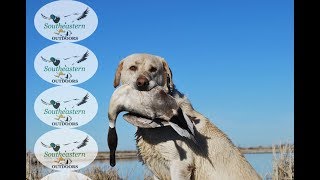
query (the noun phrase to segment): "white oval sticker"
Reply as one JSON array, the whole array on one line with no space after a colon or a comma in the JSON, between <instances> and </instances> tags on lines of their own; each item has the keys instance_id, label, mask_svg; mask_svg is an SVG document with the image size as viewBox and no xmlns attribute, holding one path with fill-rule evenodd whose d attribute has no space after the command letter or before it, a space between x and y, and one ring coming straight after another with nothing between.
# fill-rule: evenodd
<instances>
[{"instance_id":1,"label":"white oval sticker","mask_svg":"<svg viewBox=\"0 0 320 180\"><path fill-rule=\"evenodd\" d=\"M95 73L98 67L98 62L96 57L94 53L89 49L83 46L73 43L58 43L49 46L41 50L37 55L34 61L34 66L35 70L40 77L46 81L53 84L60 85L73 85L78 84L84 82L92 77Z\"/></svg>"},{"instance_id":2,"label":"white oval sticker","mask_svg":"<svg viewBox=\"0 0 320 180\"><path fill-rule=\"evenodd\" d=\"M34 18L34 23L35 27L40 34L46 38L53 41L60 42L74 42L82 40L88 37L94 32L97 27L98 23L98 19L96 14L92 8L85 4L77 1L55 1L50 3L49 3L39 9Z\"/></svg>"},{"instance_id":3,"label":"white oval sticker","mask_svg":"<svg viewBox=\"0 0 320 180\"><path fill-rule=\"evenodd\" d=\"M56 172L49 174L41 179L42 180L91 180L90 178L82 174L76 172L70 171L67 171L63 172Z\"/></svg>"},{"instance_id":4,"label":"white oval sticker","mask_svg":"<svg viewBox=\"0 0 320 180\"><path fill-rule=\"evenodd\" d=\"M48 132L42 135L36 142L34 148L34 152L37 159L45 166L54 170L62 171L66 171L77 170L87 166L94 161L98 151L98 147L96 142L91 136L84 132L79 130L73 129L57 129Z\"/></svg>"},{"instance_id":5,"label":"white oval sticker","mask_svg":"<svg viewBox=\"0 0 320 180\"><path fill-rule=\"evenodd\" d=\"M97 112L98 108L98 104L94 96L89 92L84 89L78 87L72 86L58 86L46 90L37 97L34 104L34 109L36 114L40 120L49 125L54 127L61 128L73 128L78 127L87 123L93 119Z\"/></svg>"}]
</instances>

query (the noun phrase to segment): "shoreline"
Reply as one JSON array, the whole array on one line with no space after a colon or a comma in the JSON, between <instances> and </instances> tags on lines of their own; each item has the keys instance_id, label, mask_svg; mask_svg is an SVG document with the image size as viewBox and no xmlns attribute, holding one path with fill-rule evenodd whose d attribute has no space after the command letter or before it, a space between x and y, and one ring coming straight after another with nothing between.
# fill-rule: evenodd
<instances>
[{"instance_id":1,"label":"shoreline","mask_svg":"<svg viewBox=\"0 0 320 180\"><path fill-rule=\"evenodd\" d=\"M256 154L273 153L273 148L271 147L264 147L261 146L257 147L238 147L242 154ZM131 160L138 159L137 152L136 150L118 150L116 153L116 157L117 159L126 160ZM98 152L98 153L94 161L99 160L109 160L109 157L110 153L108 152ZM31 155L32 162L35 163L38 161L33 153L28 153L27 151L27 154ZM278 147L277 146L274 150L278 153L280 148Z\"/></svg>"},{"instance_id":2,"label":"shoreline","mask_svg":"<svg viewBox=\"0 0 320 180\"><path fill-rule=\"evenodd\" d=\"M260 154L269 153L273 153L273 151L272 147L251 147L247 148L239 148L242 154ZM127 160L134 159L138 159L137 152L136 150L126 151L127 150L120 151L120 150L116 152L116 158L118 159ZM98 152L98 154L95 160L109 160L109 152ZM274 149L277 153L279 152L279 148Z\"/></svg>"},{"instance_id":3,"label":"shoreline","mask_svg":"<svg viewBox=\"0 0 320 180\"><path fill-rule=\"evenodd\" d=\"M238 147L242 154L260 154L273 153L273 148L271 147L264 147L261 146L257 147ZM126 160L131 160L138 159L137 152L136 150L120 150L116 152L116 157L117 159ZM99 152L94 160L94 161L109 160L110 154L109 152ZM28 153L28 152L26 153L32 156L32 163L37 163L38 161L33 153ZM279 148L278 145L275 149L275 152L279 153ZM292 144L291 146L293 146Z\"/></svg>"}]
</instances>

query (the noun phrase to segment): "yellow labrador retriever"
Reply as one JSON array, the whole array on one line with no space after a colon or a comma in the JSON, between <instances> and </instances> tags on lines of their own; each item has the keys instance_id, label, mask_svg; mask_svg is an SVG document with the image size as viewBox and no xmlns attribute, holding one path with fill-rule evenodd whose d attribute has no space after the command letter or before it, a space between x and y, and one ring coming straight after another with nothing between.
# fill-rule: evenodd
<instances>
[{"instance_id":1,"label":"yellow labrador retriever","mask_svg":"<svg viewBox=\"0 0 320 180\"><path fill-rule=\"evenodd\" d=\"M136 134L136 142L140 160L147 165L154 175L154 179L159 179L163 180L170 179L174 180L183 179L210 180L214 179L219 180L256 180L261 178L227 136L220 130L208 119L201 114L194 110L191 104L185 96L176 89L172 80L172 73L166 61L161 57L149 54L132 54L123 59L119 64L115 75L114 84L116 88L120 83L129 85L134 88L140 91L149 91L157 86L162 86L166 92L175 98L183 112L192 120L195 125L195 135L198 145L177 134L170 126L166 126L158 128L144 128L138 127ZM128 114L123 117L129 122L135 121L141 117ZM114 124L109 126L114 128Z\"/></svg>"}]
</instances>

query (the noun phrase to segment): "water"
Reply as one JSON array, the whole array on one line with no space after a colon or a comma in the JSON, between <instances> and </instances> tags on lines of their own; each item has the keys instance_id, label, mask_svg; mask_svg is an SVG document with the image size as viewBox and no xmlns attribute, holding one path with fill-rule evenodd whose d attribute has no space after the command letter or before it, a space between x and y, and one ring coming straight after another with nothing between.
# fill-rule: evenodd
<instances>
[{"instance_id":1,"label":"water","mask_svg":"<svg viewBox=\"0 0 320 180\"><path fill-rule=\"evenodd\" d=\"M126 179L127 176L130 179L143 179L143 178L146 174L150 175L151 174L149 170L140 162L138 160L134 159L135 160L117 160L117 163L115 167L118 170L120 177L124 177ZM246 154L244 155L249 162L262 177L265 177L267 174L272 172L272 162L273 154L271 153L264 153L262 154ZM84 171L92 166L99 166L99 167L108 169L111 168L109 164L109 161L105 160L107 161L95 161L89 166L79 171Z\"/></svg>"},{"instance_id":2,"label":"water","mask_svg":"<svg viewBox=\"0 0 320 180\"><path fill-rule=\"evenodd\" d=\"M143 180L143 178L147 175L152 175L152 173L147 169L145 165L142 165L142 162L140 162L136 159L130 160L122 160L118 159L115 167L112 167L117 169L120 176L121 177L125 179L136 180ZM246 154L244 155L249 162L261 176L265 179L267 174L272 172L272 162L273 154L271 153L264 153L262 154ZM86 171L90 170L93 166L97 166L103 169L103 170L107 170L111 168L111 167L108 160L97 160L93 162L88 166L80 170L77 172L85 174ZM54 171L47 169L49 171L44 171L44 175L45 175Z\"/></svg>"},{"instance_id":3,"label":"water","mask_svg":"<svg viewBox=\"0 0 320 180\"><path fill-rule=\"evenodd\" d=\"M138 180L143 179L144 176L148 174L148 175L152 174L150 172L144 164L143 166L141 161L140 163L137 159L129 160L120 160L118 159L114 168L118 170L118 172L119 176L125 179L133 179ZM110 169L111 167L108 160L103 161L99 160L97 160L95 161L85 168L84 168L79 171L80 173L85 171L93 166L97 166L102 168L103 169Z\"/></svg>"},{"instance_id":4,"label":"water","mask_svg":"<svg viewBox=\"0 0 320 180\"><path fill-rule=\"evenodd\" d=\"M272 162L273 154L271 153L264 153L262 154L244 154L244 155L249 162L253 167L262 177L266 177L267 174L271 174L272 172Z\"/></svg>"}]
</instances>

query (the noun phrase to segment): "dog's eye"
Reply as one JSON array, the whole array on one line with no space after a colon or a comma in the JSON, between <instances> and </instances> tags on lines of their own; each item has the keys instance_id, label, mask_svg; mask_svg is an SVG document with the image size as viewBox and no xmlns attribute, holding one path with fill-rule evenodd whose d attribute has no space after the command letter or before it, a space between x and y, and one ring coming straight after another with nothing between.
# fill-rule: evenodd
<instances>
[{"instance_id":1,"label":"dog's eye","mask_svg":"<svg viewBox=\"0 0 320 180\"><path fill-rule=\"evenodd\" d=\"M133 71L136 71L137 69L137 67L135 66L131 66L129 69Z\"/></svg>"},{"instance_id":2,"label":"dog's eye","mask_svg":"<svg viewBox=\"0 0 320 180\"><path fill-rule=\"evenodd\" d=\"M148 70L151 72L154 72L158 70L156 69L158 68L152 67Z\"/></svg>"}]
</instances>

